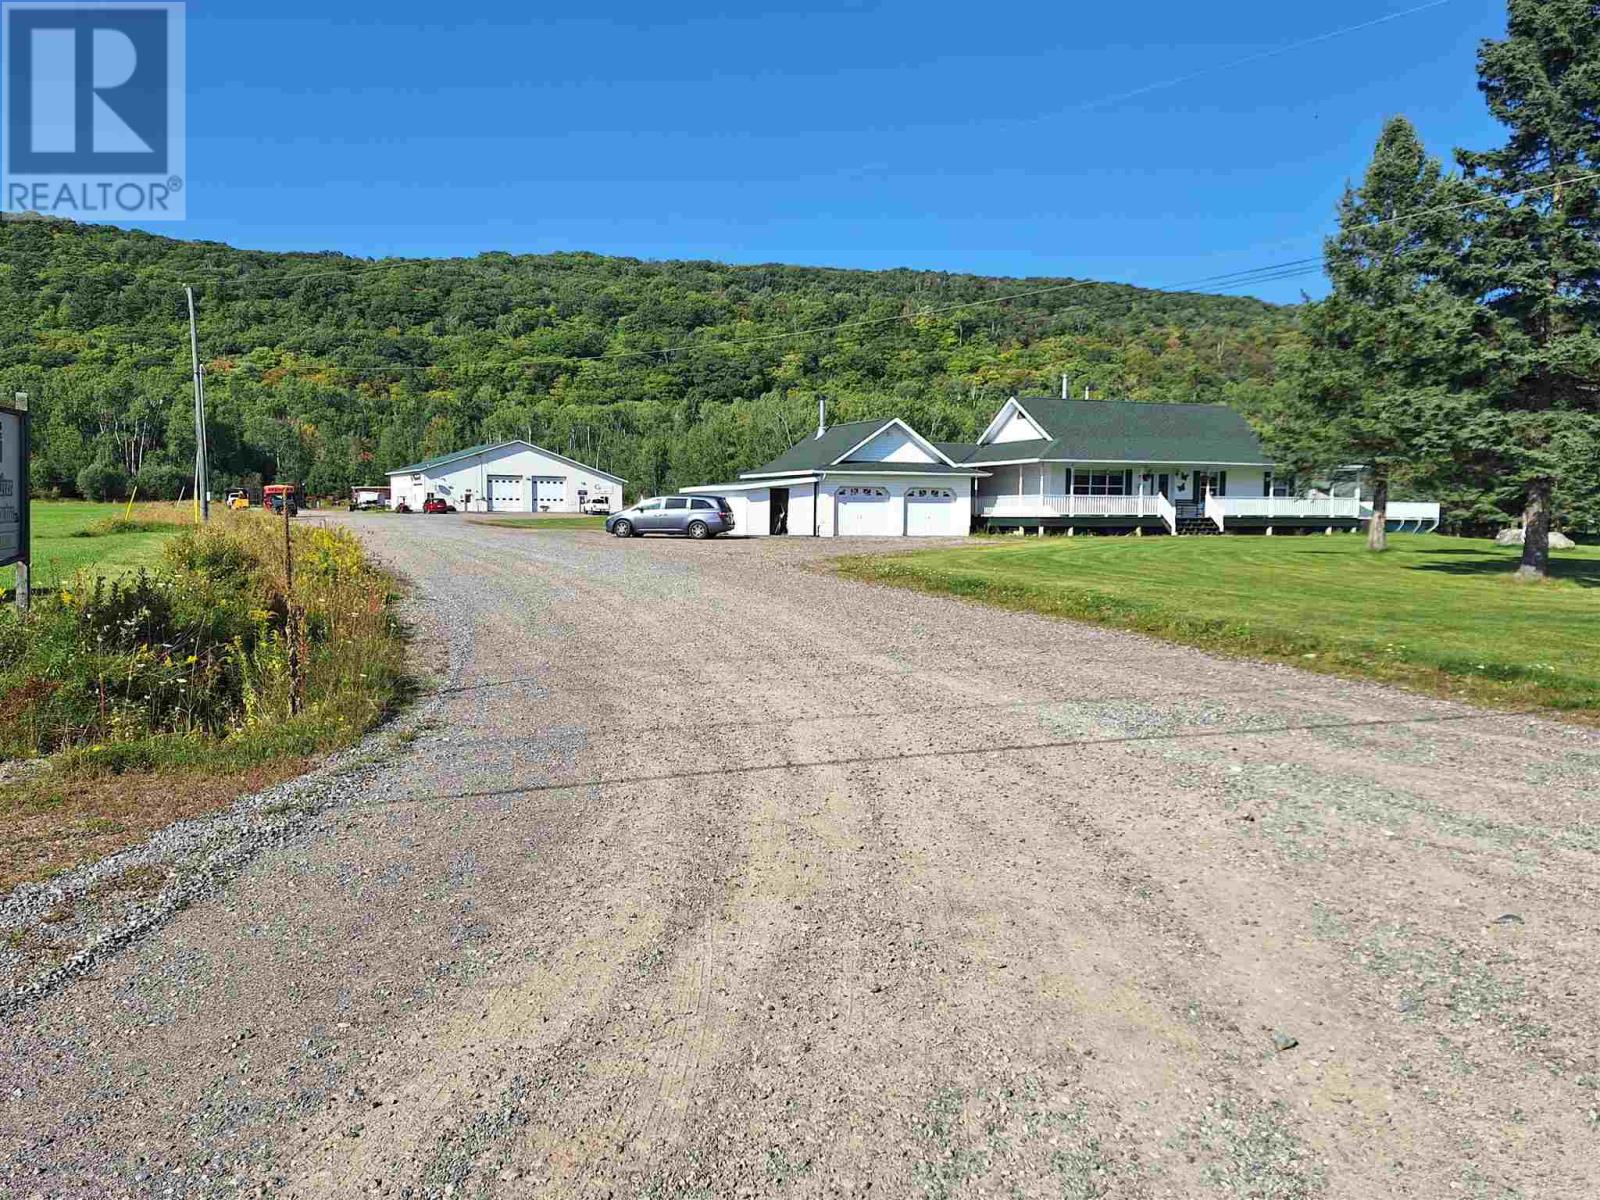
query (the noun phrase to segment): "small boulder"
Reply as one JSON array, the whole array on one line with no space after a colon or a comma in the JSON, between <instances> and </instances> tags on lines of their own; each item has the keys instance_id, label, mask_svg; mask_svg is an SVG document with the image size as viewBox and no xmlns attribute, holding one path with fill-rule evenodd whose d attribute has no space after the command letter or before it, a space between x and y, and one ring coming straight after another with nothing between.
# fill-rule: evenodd
<instances>
[{"instance_id":1,"label":"small boulder","mask_svg":"<svg viewBox=\"0 0 1600 1200\"><path fill-rule=\"evenodd\" d=\"M1514 527L1499 531L1494 540L1497 545L1508 546L1521 546L1524 542L1524 527ZM1574 548L1575 542L1567 536L1552 529L1548 535L1548 547L1553 550L1562 550Z\"/></svg>"}]
</instances>

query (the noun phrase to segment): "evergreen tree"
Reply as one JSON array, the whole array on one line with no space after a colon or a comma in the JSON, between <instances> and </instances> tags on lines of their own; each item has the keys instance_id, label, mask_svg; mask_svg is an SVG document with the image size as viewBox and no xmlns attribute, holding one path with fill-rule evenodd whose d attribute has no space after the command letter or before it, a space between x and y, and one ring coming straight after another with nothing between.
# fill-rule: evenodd
<instances>
[{"instance_id":1,"label":"evergreen tree","mask_svg":"<svg viewBox=\"0 0 1600 1200\"><path fill-rule=\"evenodd\" d=\"M1589 0L1510 0L1507 38L1483 42L1478 55L1479 86L1493 115L1508 129L1504 146L1487 152L1458 151L1458 160L1482 199L1456 283L1483 311L1493 367L1486 381L1488 402L1470 432L1481 445L1499 447L1490 457L1522 495L1525 534L1519 577L1540 579L1547 574L1552 492L1568 463L1596 460L1600 438L1600 200L1600 6Z\"/></svg>"},{"instance_id":2,"label":"evergreen tree","mask_svg":"<svg viewBox=\"0 0 1600 1200\"><path fill-rule=\"evenodd\" d=\"M1471 310L1440 282L1459 247L1460 217L1441 197L1446 189L1439 163L1429 157L1409 120L1395 116L1386 123L1361 186L1347 188L1340 204L1340 231L1325 244L1325 266L1333 287L1326 299L1307 306L1304 324L1307 343L1294 371L1285 410L1278 414L1274 443L1280 454L1303 469L1324 471L1353 462L1366 466L1374 495L1367 545L1376 552L1386 549L1387 506L1391 485L1448 454L1451 434L1470 399L1452 388L1470 354Z\"/></svg>"}]
</instances>

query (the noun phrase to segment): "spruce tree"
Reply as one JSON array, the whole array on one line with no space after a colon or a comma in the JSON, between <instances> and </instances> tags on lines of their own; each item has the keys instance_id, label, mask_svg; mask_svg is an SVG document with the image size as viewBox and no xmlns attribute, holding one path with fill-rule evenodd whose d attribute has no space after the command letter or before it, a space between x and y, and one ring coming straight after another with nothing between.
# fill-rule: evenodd
<instances>
[{"instance_id":1,"label":"spruce tree","mask_svg":"<svg viewBox=\"0 0 1600 1200\"><path fill-rule=\"evenodd\" d=\"M1340 205L1340 232L1325 243L1325 267L1333 288L1327 298L1306 307L1306 347L1294 370L1289 411L1279 414L1279 451L1302 468L1326 470L1350 463L1366 467L1373 494L1367 545L1376 552L1386 549L1387 506L1391 485L1449 453L1453 432L1471 401L1453 386L1471 357L1471 308L1441 282L1460 250L1461 216L1448 202L1440 164L1428 156L1412 124L1401 116L1387 121L1361 186L1347 188Z\"/></svg>"},{"instance_id":2,"label":"spruce tree","mask_svg":"<svg viewBox=\"0 0 1600 1200\"><path fill-rule=\"evenodd\" d=\"M1540 579L1547 574L1552 495L1565 465L1594 458L1600 447L1600 192L1600 6L1589 0L1509 0L1508 37L1482 43L1478 57L1479 86L1491 112L1508 130L1504 146L1485 152L1458 151L1458 161L1479 195L1468 249L1455 278L1460 291L1481 307L1492 368L1486 379L1487 404L1468 433L1479 445L1493 445L1503 477L1521 493L1525 533L1519 577Z\"/></svg>"}]
</instances>

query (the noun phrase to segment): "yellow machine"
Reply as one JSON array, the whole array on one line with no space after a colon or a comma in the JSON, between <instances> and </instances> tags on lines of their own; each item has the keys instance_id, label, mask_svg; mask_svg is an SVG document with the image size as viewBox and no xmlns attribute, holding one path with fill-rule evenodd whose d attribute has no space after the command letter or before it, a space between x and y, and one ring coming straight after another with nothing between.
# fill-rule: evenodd
<instances>
[{"instance_id":1,"label":"yellow machine","mask_svg":"<svg viewBox=\"0 0 1600 1200\"><path fill-rule=\"evenodd\" d=\"M250 506L250 500L248 492L242 489L234 489L226 492L226 508L231 511L247 510Z\"/></svg>"}]
</instances>

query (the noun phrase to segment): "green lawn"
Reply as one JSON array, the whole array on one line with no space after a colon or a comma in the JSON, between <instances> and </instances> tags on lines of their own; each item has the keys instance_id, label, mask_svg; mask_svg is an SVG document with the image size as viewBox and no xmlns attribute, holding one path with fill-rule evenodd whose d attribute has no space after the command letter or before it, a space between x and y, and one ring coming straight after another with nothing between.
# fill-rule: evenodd
<instances>
[{"instance_id":1,"label":"green lawn","mask_svg":"<svg viewBox=\"0 0 1600 1200\"><path fill-rule=\"evenodd\" d=\"M1600 719L1600 549L1556 552L1550 583L1520 584L1510 577L1519 552L1487 541L1397 534L1387 554L1369 554L1361 536L1304 537L1154 538L1101 537L993 539L969 547L840 560L837 568L846 576L972 598L999 605L1129 628L1226 653L1274 659L1332 673L1367 676L1486 704L1557 709Z\"/></svg>"},{"instance_id":2,"label":"green lawn","mask_svg":"<svg viewBox=\"0 0 1600 1200\"><path fill-rule=\"evenodd\" d=\"M108 518L122 515L125 505L74 501L34 501L32 509L32 554L33 580L35 587L53 587L61 580L82 571L111 576L142 566L152 566L160 559L162 543L178 529L86 536L73 536ZM0 592L14 587L14 568L0 568Z\"/></svg>"},{"instance_id":3,"label":"green lawn","mask_svg":"<svg viewBox=\"0 0 1600 1200\"><path fill-rule=\"evenodd\" d=\"M603 530L606 520L604 516L567 515L563 514L542 514L513 518L487 518L470 523L499 527L542 530Z\"/></svg>"}]
</instances>

